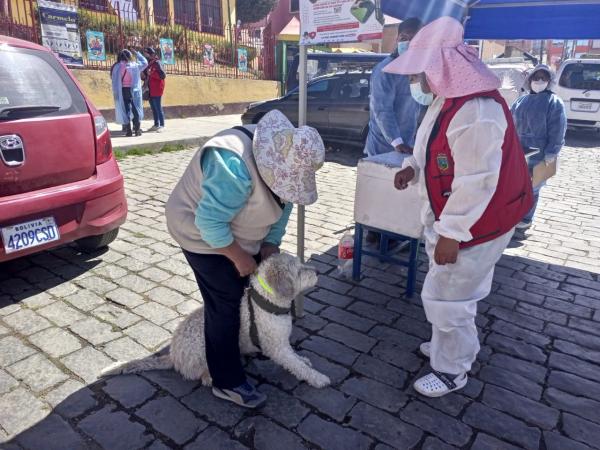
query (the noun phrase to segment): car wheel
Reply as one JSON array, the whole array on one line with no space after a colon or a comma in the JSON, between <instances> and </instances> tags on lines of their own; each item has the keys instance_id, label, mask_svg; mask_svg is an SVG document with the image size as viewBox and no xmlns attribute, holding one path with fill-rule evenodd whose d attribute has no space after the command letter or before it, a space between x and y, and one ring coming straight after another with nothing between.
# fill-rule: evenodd
<instances>
[{"instance_id":1,"label":"car wheel","mask_svg":"<svg viewBox=\"0 0 600 450\"><path fill-rule=\"evenodd\" d=\"M106 247L115 240L119 232L119 228L115 229L101 235L91 236L80 239L74 242L81 250L91 252Z\"/></svg>"}]
</instances>

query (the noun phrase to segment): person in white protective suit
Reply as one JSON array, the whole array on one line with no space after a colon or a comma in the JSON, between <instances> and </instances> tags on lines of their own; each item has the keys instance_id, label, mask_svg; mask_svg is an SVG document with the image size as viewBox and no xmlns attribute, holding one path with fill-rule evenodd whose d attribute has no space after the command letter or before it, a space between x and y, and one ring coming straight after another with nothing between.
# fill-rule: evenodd
<instances>
[{"instance_id":1,"label":"person in white protective suit","mask_svg":"<svg viewBox=\"0 0 600 450\"><path fill-rule=\"evenodd\" d=\"M532 206L532 189L526 162L508 107L497 90L500 82L479 59L476 52L464 44L462 24L453 18L442 17L423 27L412 40L408 50L385 68L388 72L411 75L411 93L417 101L430 106L417 133L413 157L407 159L393 181L397 189L405 189L409 184L418 183L424 206L422 213L427 253L431 264L421 294L426 316L432 327L432 340L421 345L421 352L430 358L432 371L414 382L415 391L429 397L438 397L465 387L468 373L480 349L475 320L478 301L490 294L495 265L512 238L515 226Z\"/></svg>"}]
</instances>

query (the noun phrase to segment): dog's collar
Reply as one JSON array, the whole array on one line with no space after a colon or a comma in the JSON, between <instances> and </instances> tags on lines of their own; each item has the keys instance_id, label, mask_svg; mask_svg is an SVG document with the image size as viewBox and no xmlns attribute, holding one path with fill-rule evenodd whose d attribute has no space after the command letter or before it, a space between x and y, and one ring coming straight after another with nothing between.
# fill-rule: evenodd
<instances>
[{"instance_id":1,"label":"dog's collar","mask_svg":"<svg viewBox=\"0 0 600 450\"><path fill-rule=\"evenodd\" d=\"M249 332L252 344L258 349L262 351L260 344L258 333L258 328L256 324L256 320L254 310L254 305L271 314L281 316L290 314L291 308L283 308L275 305L259 293L252 287L248 287L248 304L250 324Z\"/></svg>"},{"instance_id":2,"label":"dog's collar","mask_svg":"<svg viewBox=\"0 0 600 450\"><path fill-rule=\"evenodd\" d=\"M257 274L256 277L257 280L262 288L267 292L272 295L274 295L273 289L271 287L261 276Z\"/></svg>"},{"instance_id":3,"label":"dog's collar","mask_svg":"<svg viewBox=\"0 0 600 450\"><path fill-rule=\"evenodd\" d=\"M249 302L254 302L258 307L267 312L276 315L288 315L291 311L291 307L285 308L278 306L274 304L263 296L257 291L251 287L249 289ZM259 281L260 284L260 278Z\"/></svg>"}]
</instances>

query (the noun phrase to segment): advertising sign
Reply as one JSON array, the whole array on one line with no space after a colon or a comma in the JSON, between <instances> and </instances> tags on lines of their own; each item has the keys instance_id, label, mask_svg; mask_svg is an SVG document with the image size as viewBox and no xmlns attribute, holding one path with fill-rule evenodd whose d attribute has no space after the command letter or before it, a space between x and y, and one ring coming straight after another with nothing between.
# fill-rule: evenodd
<instances>
[{"instance_id":1,"label":"advertising sign","mask_svg":"<svg viewBox=\"0 0 600 450\"><path fill-rule=\"evenodd\" d=\"M300 0L300 14L301 30L300 43L306 45L341 42L352 42L378 39L382 38L383 26L385 21L380 4L380 0Z\"/></svg>"},{"instance_id":2,"label":"advertising sign","mask_svg":"<svg viewBox=\"0 0 600 450\"><path fill-rule=\"evenodd\" d=\"M83 61L81 47L81 42L78 27L77 6L56 3L51 1L39 0L38 5L41 29L42 44L58 55L65 64L73 66L83 66Z\"/></svg>"},{"instance_id":3,"label":"advertising sign","mask_svg":"<svg viewBox=\"0 0 600 450\"><path fill-rule=\"evenodd\" d=\"M161 60L163 64L170 65L175 65L175 60L174 47L173 40L169 38L161 38L160 40Z\"/></svg>"},{"instance_id":4,"label":"advertising sign","mask_svg":"<svg viewBox=\"0 0 600 450\"><path fill-rule=\"evenodd\" d=\"M241 48L237 50L238 56L238 70L242 72L247 72L248 70L248 54L247 49L243 49Z\"/></svg>"},{"instance_id":5,"label":"advertising sign","mask_svg":"<svg viewBox=\"0 0 600 450\"><path fill-rule=\"evenodd\" d=\"M213 46L209 44L205 44L203 48L203 65L211 67L213 67L215 63L214 56L214 50Z\"/></svg>"},{"instance_id":6,"label":"advertising sign","mask_svg":"<svg viewBox=\"0 0 600 450\"><path fill-rule=\"evenodd\" d=\"M87 30L86 35L87 50L88 60L93 61L106 61L105 43L104 38L104 33L95 31Z\"/></svg>"}]
</instances>

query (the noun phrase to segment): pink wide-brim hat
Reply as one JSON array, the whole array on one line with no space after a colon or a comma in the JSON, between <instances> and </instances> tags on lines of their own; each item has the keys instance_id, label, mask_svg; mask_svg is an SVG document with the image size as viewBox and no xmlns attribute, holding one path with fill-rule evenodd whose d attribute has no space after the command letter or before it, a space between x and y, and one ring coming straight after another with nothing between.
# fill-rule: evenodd
<instances>
[{"instance_id":1,"label":"pink wide-brim hat","mask_svg":"<svg viewBox=\"0 0 600 450\"><path fill-rule=\"evenodd\" d=\"M270 110L258 123L254 132L253 147L253 154L257 168L263 181L272 191L284 201L302 205L310 205L316 202L318 198L316 179L316 172L323 166L325 158L325 147L322 139L317 130L309 126L295 128L286 116L278 110Z\"/></svg>"},{"instance_id":2,"label":"pink wide-brim hat","mask_svg":"<svg viewBox=\"0 0 600 450\"><path fill-rule=\"evenodd\" d=\"M476 50L464 43L464 29L459 21L451 17L441 17L423 27L414 37L411 41L408 50L388 64L382 71L389 73L407 75L425 73L428 82L433 93L441 97L452 98L498 89L502 85L500 81L479 58Z\"/></svg>"}]
</instances>

